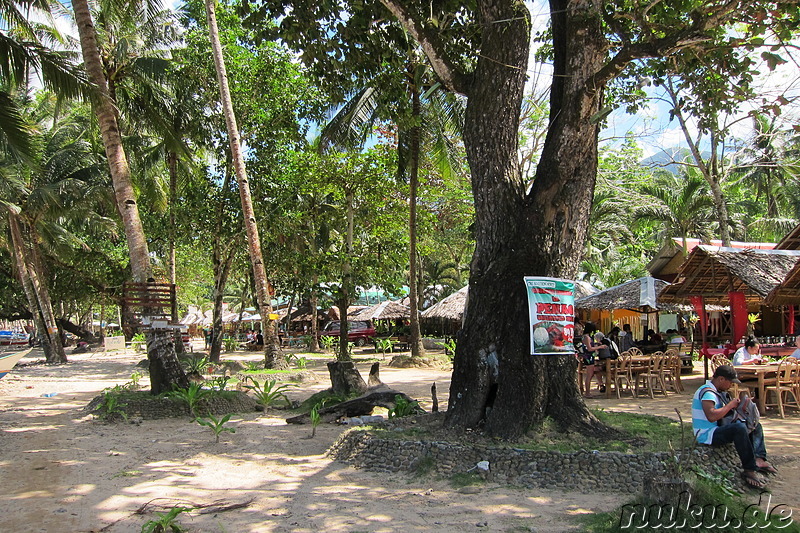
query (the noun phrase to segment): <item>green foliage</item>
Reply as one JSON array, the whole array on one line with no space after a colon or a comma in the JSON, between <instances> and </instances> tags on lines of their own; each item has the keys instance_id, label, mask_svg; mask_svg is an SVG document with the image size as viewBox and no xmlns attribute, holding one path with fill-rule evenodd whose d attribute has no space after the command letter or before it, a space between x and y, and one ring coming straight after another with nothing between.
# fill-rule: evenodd
<instances>
[{"instance_id":1,"label":"green foliage","mask_svg":"<svg viewBox=\"0 0 800 533\"><path fill-rule=\"evenodd\" d=\"M174 390L168 393L168 396L184 401L188 407L192 417L196 416L195 411L200 401L209 396L211 391L202 388L199 383L191 383L188 388Z\"/></svg>"},{"instance_id":2,"label":"green foliage","mask_svg":"<svg viewBox=\"0 0 800 533\"><path fill-rule=\"evenodd\" d=\"M306 369L308 363L308 359L305 357L296 356L294 359L294 363L297 368L303 370L301 369Z\"/></svg>"},{"instance_id":3,"label":"green foliage","mask_svg":"<svg viewBox=\"0 0 800 533\"><path fill-rule=\"evenodd\" d=\"M213 378L206 381L206 383L210 386L212 390L220 391L224 391L231 376L217 376Z\"/></svg>"},{"instance_id":4,"label":"green foliage","mask_svg":"<svg viewBox=\"0 0 800 533\"><path fill-rule=\"evenodd\" d=\"M313 346L313 338L315 338L311 335L303 335L302 337L302 341L305 347L310 350Z\"/></svg>"},{"instance_id":5,"label":"green foliage","mask_svg":"<svg viewBox=\"0 0 800 533\"><path fill-rule=\"evenodd\" d=\"M392 354L393 350L394 342L388 338L377 338L376 341L376 349L381 351L385 358L387 351Z\"/></svg>"},{"instance_id":6,"label":"green foliage","mask_svg":"<svg viewBox=\"0 0 800 533\"><path fill-rule=\"evenodd\" d=\"M181 359L181 362L186 372L192 374L203 374L206 370L210 364L207 358L203 356L195 357L197 356L190 356Z\"/></svg>"},{"instance_id":7,"label":"green foliage","mask_svg":"<svg viewBox=\"0 0 800 533\"><path fill-rule=\"evenodd\" d=\"M455 338L451 337L444 342L444 349L445 353L452 361L455 355L456 349L456 342Z\"/></svg>"},{"instance_id":8,"label":"green foliage","mask_svg":"<svg viewBox=\"0 0 800 533\"><path fill-rule=\"evenodd\" d=\"M239 342L237 338L231 337L225 337L223 340L223 345L226 352L234 351L238 348Z\"/></svg>"},{"instance_id":9,"label":"green foliage","mask_svg":"<svg viewBox=\"0 0 800 533\"><path fill-rule=\"evenodd\" d=\"M178 516L182 513L191 511L194 508L176 506L166 513L156 513L157 518L147 522L142 526L141 533L179 533L188 531L179 524L175 522Z\"/></svg>"},{"instance_id":10,"label":"green foliage","mask_svg":"<svg viewBox=\"0 0 800 533\"><path fill-rule=\"evenodd\" d=\"M418 414L421 410L418 400L410 402L400 395L395 395L395 407L388 410L388 417L389 419L406 417L414 414Z\"/></svg>"},{"instance_id":11,"label":"green foliage","mask_svg":"<svg viewBox=\"0 0 800 533\"><path fill-rule=\"evenodd\" d=\"M139 383L140 379L144 376L140 373L141 372L135 371L131 374L130 379L130 383L129 381L130 386L129 388L133 390L137 390L139 387Z\"/></svg>"},{"instance_id":12,"label":"green foliage","mask_svg":"<svg viewBox=\"0 0 800 533\"><path fill-rule=\"evenodd\" d=\"M131 350L138 351L144 347L146 343L146 338L144 333L137 333L132 337L131 344Z\"/></svg>"},{"instance_id":13,"label":"green foliage","mask_svg":"<svg viewBox=\"0 0 800 533\"><path fill-rule=\"evenodd\" d=\"M250 385L244 385L244 387L253 392L257 402L266 408L270 407L277 401L282 399L288 407L291 403L285 393L293 387L287 384L279 384L274 380L268 380L262 383L251 377L247 377L242 383L250 382Z\"/></svg>"},{"instance_id":14,"label":"green foliage","mask_svg":"<svg viewBox=\"0 0 800 533\"><path fill-rule=\"evenodd\" d=\"M256 372L264 369L264 364L263 362L253 361L247 361L245 364L246 371Z\"/></svg>"},{"instance_id":15,"label":"green foliage","mask_svg":"<svg viewBox=\"0 0 800 533\"><path fill-rule=\"evenodd\" d=\"M196 418L195 421L199 424L210 428L213 432L215 436L215 442L219 443L220 434L223 432L235 433L235 428L227 427L224 426L230 419L232 415L228 413L219 419L210 414L203 418Z\"/></svg>"},{"instance_id":16,"label":"green foliage","mask_svg":"<svg viewBox=\"0 0 800 533\"><path fill-rule=\"evenodd\" d=\"M457 473L451 476L450 481L451 488L462 488L467 486L478 485L484 483L484 479L476 472L467 472L463 473Z\"/></svg>"},{"instance_id":17,"label":"green foliage","mask_svg":"<svg viewBox=\"0 0 800 533\"><path fill-rule=\"evenodd\" d=\"M320 336L320 342L321 346L326 350L331 350L338 341L339 340L332 336Z\"/></svg>"},{"instance_id":18,"label":"green foliage","mask_svg":"<svg viewBox=\"0 0 800 533\"><path fill-rule=\"evenodd\" d=\"M111 421L117 418L122 418L127 421L127 415L123 408L127 405L121 402L118 392L106 390L104 393L102 403L97 407L101 418L107 421Z\"/></svg>"},{"instance_id":19,"label":"green foliage","mask_svg":"<svg viewBox=\"0 0 800 533\"><path fill-rule=\"evenodd\" d=\"M319 410L323 405L319 403L313 406L309 414L312 427L312 432L310 438L314 438L317 426L320 424L321 420L320 413L319 415Z\"/></svg>"}]
</instances>

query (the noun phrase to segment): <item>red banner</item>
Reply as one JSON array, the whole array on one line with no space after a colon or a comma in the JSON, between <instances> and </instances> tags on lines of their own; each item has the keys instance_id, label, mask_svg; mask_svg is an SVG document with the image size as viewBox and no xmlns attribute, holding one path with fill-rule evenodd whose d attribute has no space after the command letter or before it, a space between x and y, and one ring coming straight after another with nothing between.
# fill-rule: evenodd
<instances>
[{"instance_id":1,"label":"red banner","mask_svg":"<svg viewBox=\"0 0 800 533\"><path fill-rule=\"evenodd\" d=\"M790 304L787 308L788 318L787 330L786 330L789 335L795 335L795 306Z\"/></svg>"},{"instance_id":2,"label":"red banner","mask_svg":"<svg viewBox=\"0 0 800 533\"><path fill-rule=\"evenodd\" d=\"M748 311L744 293L735 291L729 293L730 306L731 310L731 319L733 332L731 340L732 344L738 344L741 339L746 336L747 332L748 316Z\"/></svg>"}]
</instances>

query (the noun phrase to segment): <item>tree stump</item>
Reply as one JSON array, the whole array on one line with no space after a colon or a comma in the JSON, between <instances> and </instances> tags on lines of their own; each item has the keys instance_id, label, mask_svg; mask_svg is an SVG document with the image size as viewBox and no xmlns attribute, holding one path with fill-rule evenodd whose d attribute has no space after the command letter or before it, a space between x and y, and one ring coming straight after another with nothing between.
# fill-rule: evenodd
<instances>
[{"instance_id":1,"label":"tree stump","mask_svg":"<svg viewBox=\"0 0 800 533\"><path fill-rule=\"evenodd\" d=\"M327 363L332 386L331 389L334 394L346 397L356 394L362 394L368 389L367 385L352 361L336 361Z\"/></svg>"}]
</instances>

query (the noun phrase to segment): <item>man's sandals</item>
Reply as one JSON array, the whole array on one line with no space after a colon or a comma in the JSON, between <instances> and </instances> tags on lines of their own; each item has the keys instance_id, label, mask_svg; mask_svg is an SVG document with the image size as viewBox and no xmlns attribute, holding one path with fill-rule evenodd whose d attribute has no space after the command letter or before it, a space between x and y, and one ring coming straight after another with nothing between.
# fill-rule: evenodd
<instances>
[{"instance_id":1,"label":"man's sandals","mask_svg":"<svg viewBox=\"0 0 800 533\"><path fill-rule=\"evenodd\" d=\"M775 467L769 464L766 465L757 467L757 471L761 473L771 474L773 475L777 475L778 471Z\"/></svg>"},{"instance_id":2,"label":"man's sandals","mask_svg":"<svg viewBox=\"0 0 800 533\"><path fill-rule=\"evenodd\" d=\"M743 471L741 474L742 479L747 486L751 488L762 489L766 486L766 482L755 472L751 471Z\"/></svg>"}]
</instances>

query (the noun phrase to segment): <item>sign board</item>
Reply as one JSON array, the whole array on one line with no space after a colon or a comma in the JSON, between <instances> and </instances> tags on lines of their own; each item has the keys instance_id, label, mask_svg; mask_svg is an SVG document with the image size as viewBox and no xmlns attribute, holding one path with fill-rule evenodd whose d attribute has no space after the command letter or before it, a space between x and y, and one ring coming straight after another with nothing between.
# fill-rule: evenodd
<instances>
[{"instance_id":1,"label":"sign board","mask_svg":"<svg viewBox=\"0 0 800 533\"><path fill-rule=\"evenodd\" d=\"M106 351L113 350L125 350L125 336L105 336L104 339L104 348Z\"/></svg>"},{"instance_id":2,"label":"sign board","mask_svg":"<svg viewBox=\"0 0 800 533\"><path fill-rule=\"evenodd\" d=\"M524 277L528 300L529 314L530 347L532 355L562 355L568 353L574 353L573 338L574 334L574 282L564 279L541 277Z\"/></svg>"},{"instance_id":3,"label":"sign board","mask_svg":"<svg viewBox=\"0 0 800 533\"><path fill-rule=\"evenodd\" d=\"M277 320L279 317L279 315L274 313L270 313L268 316L269 319L272 320Z\"/></svg>"}]
</instances>

